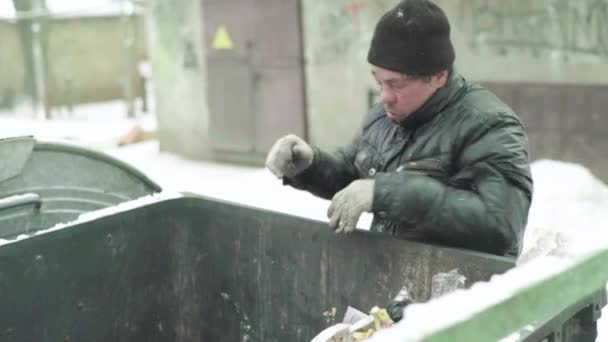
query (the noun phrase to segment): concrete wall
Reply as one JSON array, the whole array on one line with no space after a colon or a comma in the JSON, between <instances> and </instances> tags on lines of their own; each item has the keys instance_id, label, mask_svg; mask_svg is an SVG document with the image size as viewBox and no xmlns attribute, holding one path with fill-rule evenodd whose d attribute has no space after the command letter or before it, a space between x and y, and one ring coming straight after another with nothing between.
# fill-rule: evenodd
<instances>
[{"instance_id":1,"label":"concrete wall","mask_svg":"<svg viewBox=\"0 0 608 342\"><path fill-rule=\"evenodd\" d=\"M582 0L575 2L563 0L542 0L518 1L516 6L510 2L497 0L437 0L445 9L452 22L452 37L457 50L456 67L469 79L490 85L499 92L508 88L503 98L518 111L529 126L534 159L548 157L582 162L587 165L597 164L608 136L608 128L602 125L608 113L602 102L608 83L608 39L608 25L603 16L608 8L608 0ZM308 136L309 141L326 149L331 149L346 143L358 129L363 116L377 92L366 58L373 27L384 12L396 4L397 0L302 0L302 5ZM154 0L149 3L148 25L161 148L196 158L210 158L209 113L207 106L207 74L204 61L203 6L206 0ZM597 168L608 179L608 162ZM587 111L579 117L585 124L572 125L580 111ZM548 151L545 146L556 143L557 138L560 147ZM579 106L580 98L594 105ZM561 121L558 134L554 124Z\"/></svg>"},{"instance_id":2,"label":"concrete wall","mask_svg":"<svg viewBox=\"0 0 608 342\"><path fill-rule=\"evenodd\" d=\"M608 1L531 0L514 2L497 0L442 0L437 2L446 10L452 24L452 36L457 52L457 68L469 79L478 81L593 84L608 84L608 33ZM307 85L307 102L309 106L310 139L321 146L335 147L348 138L357 127L356 121L367 108L367 92L376 88L369 73L366 55L374 25L382 14L398 2L393 0L309 0L303 1Z\"/></svg>"},{"instance_id":3,"label":"concrete wall","mask_svg":"<svg viewBox=\"0 0 608 342\"><path fill-rule=\"evenodd\" d=\"M391 1L381 0L352 2L352 0L307 0L302 2L304 42L306 65L306 100L308 108L308 132L310 141L325 148L332 148L345 143L356 131L360 124L360 120L368 107L367 92L375 87L366 59L367 51L373 27L380 16L390 5Z\"/></svg>"},{"instance_id":4,"label":"concrete wall","mask_svg":"<svg viewBox=\"0 0 608 342\"><path fill-rule=\"evenodd\" d=\"M126 27L121 17L108 16L102 17L68 18L55 20L50 24L49 43L49 62L50 66L49 85L51 104L63 104L70 101L74 101L78 103L108 100L123 97L125 84L130 67L131 69L132 81L136 88L136 93L141 94L143 90L143 85L138 77L137 64L146 59L145 35L142 17L135 17L133 24L134 44L133 56L128 59L124 45Z\"/></svg>"},{"instance_id":5,"label":"concrete wall","mask_svg":"<svg viewBox=\"0 0 608 342\"><path fill-rule=\"evenodd\" d=\"M572 85L558 84L504 83L483 82L484 86L493 91L518 113L526 125L530 142L531 157L533 160L546 158L564 160L582 164L589 168L599 177L608 182L608 114L608 85Z\"/></svg>"},{"instance_id":6,"label":"concrete wall","mask_svg":"<svg viewBox=\"0 0 608 342\"><path fill-rule=\"evenodd\" d=\"M137 64L146 58L146 47L143 20L141 16L135 17L132 23L134 38L134 52L129 60L124 49L125 27L120 16L80 17L56 18L49 23L48 47L49 60L48 81L49 102L51 106L62 105L70 102L79 103L109 100L123 97L128 66L135 72L133 80L136 96L143 96L143 84L141 79L137 77ZM24 94L25 61L17 26L14 21L2 20L0 24L0 100L3 92L13 92L20 96Z\"/></svg>"},{"instance_id":7,"label":"concrete wall","mask_svg":"<svg viewBox=\"0 0 608 342\"><path fill-rule=\"evenodd\" d=\"M209 148L208 127L209 117L207 105L206 70L203 54L202 9L200 0L151 0L148 5L148 17L147 24L149 35L149 46L157 114L158 126L158 135L161 149L178 153L192 158L207 159L210 154Z\"/></svg>"},{"instance_id":8,"label":"concrete wall","mask_svg":"<svg viewBox=\"0 0 608 342\"><path fill-rule=\"evenodd\" d=\"M469 78L480 81L503 82L563 83L574 84L608 84L608 79L602 76L608 73L608 0L538 0L516 1L484 0L442 0L437 2L447 11L453 26L453 38L458 52L457 65Z\"/></svg>"},{"instance_id":9,"label":"concrete wall","mask_svg":"<svg viewBox=\"0 0 608 342\"><path fill-rule=\"evenodd\" d=\"M533 146L539 146L555 143L555 131L547 124L558 121L563 117L576 118L584 108L576 105L581 92L561 90L566 86L583 87L585 93L592 88L589 101L598 103L608 88L608 23L608 0L534 0L522 1L486 0L436 0L438 4L445 10L452 24L452 38L457 52L456 67L467 79L492 84L495 89L503 85L511 85L522 90L521 94L504 100L526 114L524 120L529 121L536 116L543 116L533 121L547 123L545 127L535 127ZM324 148L334 148L347 142L359 127L360 121L369 106L369 97L377 94L375 83L370 74L366 56L373 29L380 16L399 1L393 0L305 0L303 4L309 137L312 142ZM571 152L544 154L540 148L534 154L537 158L548 157L566 159L581 162L581 158L568 157L579 153L588 155L584 164L591 164L603 153L597 145L592 153L577 149ZM595 106L592 113L584 113L584 117L596 118L586 126L591 127L608 115L608 109ZM594 129L592 140L602 136L608 137L608 126ZM532 102L526 95L528 88L541 98ZM559 137L561 146L572 143L565 134ZM608 180L608 163L601 168L604 177ZM551 99L542 97L545 92L560 95ZM588 134L578 126L577 136Z\"/></svg>"}]
</instances>

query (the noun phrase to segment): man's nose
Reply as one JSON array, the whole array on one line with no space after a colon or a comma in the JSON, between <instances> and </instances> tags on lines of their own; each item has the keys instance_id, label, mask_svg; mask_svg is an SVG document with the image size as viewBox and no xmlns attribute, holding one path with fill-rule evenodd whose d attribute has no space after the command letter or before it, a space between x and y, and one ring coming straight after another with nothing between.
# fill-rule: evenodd
<instances>
[{"instance_id":1,"label":"man's nose","mask_svg":"<svg viewBox=\"0 0 608 342\"><path fill-rule=\"evenodd\" d=\"M385 88L381 90L381 97L382 101L386 104L392 104L395 102L396 98L396 96L393 91Z\"/></svg>"}]
</instances>

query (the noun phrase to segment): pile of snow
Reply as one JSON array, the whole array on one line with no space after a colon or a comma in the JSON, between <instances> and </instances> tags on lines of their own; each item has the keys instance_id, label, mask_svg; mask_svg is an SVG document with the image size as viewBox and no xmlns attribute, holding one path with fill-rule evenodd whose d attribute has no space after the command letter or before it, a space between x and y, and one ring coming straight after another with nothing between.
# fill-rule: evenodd
<instances>
[{"instance_id":1,"label":"pile of snow","mask_svg":"<svg viewBox=\"0 0 608 342\"><path fill-rule=\"evenodd\" d=\"M588 253L594 250L608 246L608 185L599 180L585 167L575 164L549 160L541 160L532 164L532 171L535 184L535 190L524 240L523 250L518 264L543 255L555 255L562 256Z\"/></svg>"}]
</instances>

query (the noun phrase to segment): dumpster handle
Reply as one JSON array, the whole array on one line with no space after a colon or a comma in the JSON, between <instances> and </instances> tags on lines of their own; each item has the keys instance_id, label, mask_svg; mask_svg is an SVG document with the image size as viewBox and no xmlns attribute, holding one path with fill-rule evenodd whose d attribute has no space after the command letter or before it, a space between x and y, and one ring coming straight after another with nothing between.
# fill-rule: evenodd
<instances>
[{"instance_id":1,"label":"dumpster handle","mask_svg":"<svg viewBox=\"0 0 608 342\"><path fill-rule=\"evenodd\" d=\"M27 194L16 195L3 198L0 199L0 210L1 210L27 205L33 205L37 208L40 208L41 204L41 199L39 194L33 193L25 193Z\"/></svg>"}]
</instances>

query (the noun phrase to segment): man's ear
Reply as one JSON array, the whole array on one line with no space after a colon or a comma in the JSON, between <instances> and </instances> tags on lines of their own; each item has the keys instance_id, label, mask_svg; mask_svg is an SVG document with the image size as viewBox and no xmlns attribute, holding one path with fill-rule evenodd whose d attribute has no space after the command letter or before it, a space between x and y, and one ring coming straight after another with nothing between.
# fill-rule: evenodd
<instances>
[{"instance_id":1,"label":"man's ear","mask_svg":"<svg viewBox=\"0 0 608 342\"><path fill-rule=\"evenodd\" d=\"M448 76L448 72L447 70L443 70L436 74L431 77L431 84L436 88L440 88L444 86L447 82Z\"/></svg>"}]
</instances>

